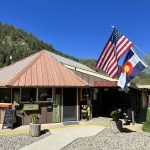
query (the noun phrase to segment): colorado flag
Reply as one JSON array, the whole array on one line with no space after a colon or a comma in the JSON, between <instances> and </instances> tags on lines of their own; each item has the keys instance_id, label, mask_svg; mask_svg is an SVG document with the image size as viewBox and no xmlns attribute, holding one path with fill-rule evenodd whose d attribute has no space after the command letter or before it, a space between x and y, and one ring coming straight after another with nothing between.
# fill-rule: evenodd
<instances>
[{"instance_id":1,"label":"colorado flag","mask_svg":"<svg viewBox=\"0 0 150 150\"><path fill-rule=\"evenodd\" d=\"M130 49L128 52L123 64L121 74L118 81L117 85L119 86L127 92L128 90L128 86L127 86L130 81L142 71L146 68L146 66L142 60L140 60L140 59L133 50L134 49Z\"/></svg>"}]
</instances>

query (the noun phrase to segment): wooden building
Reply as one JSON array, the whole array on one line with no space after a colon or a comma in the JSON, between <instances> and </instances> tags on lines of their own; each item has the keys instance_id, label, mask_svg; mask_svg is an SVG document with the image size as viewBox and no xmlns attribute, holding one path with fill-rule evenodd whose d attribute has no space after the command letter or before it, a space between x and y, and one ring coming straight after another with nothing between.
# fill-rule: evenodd
<instances>
[{"instance_id":1,"label":"wooden building","mask_svg":"<svg viewBox=\"0 0 150 150\"><path fill-rule=\"evenodd\" d=\"M26 58L8 66L0 69L0 120L2 124L4 114L4 110L7 108L15 107L16 113L17 123L21 125L25 124L29 124L31 121L31 114L35 113L39 114L39 123L51 123L69 121L77 121L81 119L81 105L89 105L91 112L91 116L95 117L100 116L109 116L110 112L114 109L121 108L125 111L129 110L133 106L137 113L141 109L139 97L140 91L135 88L132 88L128 95L118 87L117 88L116 80L105 76L98 73L88 67L84 65L74 61L55 54L45 50L43 50Z\"/></svg>"}]
</instances>

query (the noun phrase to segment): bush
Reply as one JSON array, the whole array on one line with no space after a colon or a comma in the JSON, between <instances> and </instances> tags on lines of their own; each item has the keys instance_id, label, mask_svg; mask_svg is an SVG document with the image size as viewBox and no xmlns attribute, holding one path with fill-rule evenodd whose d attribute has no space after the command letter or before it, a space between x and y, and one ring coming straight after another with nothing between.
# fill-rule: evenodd
<instances>
[{"instance_id":1,"label":"bush","mask_svg":"<svg viewBox=\"0 0 150 150\"><path fill-rule=\"evenodd\" d=\"M150 132L150 122L146 121L145 121L142 127L142 130L146 132Z\"/></svg>"},{"instance_id":2,"label":"bush","mask_svg":"<svg viewBox=\"0 0 150 150\"><path fill-rule=\"evenodd\" d=\"M118 121L120 116L120 112L116 110L114 111L112 111L110 115L112 117L113 121Z\"/></svg>"},{"instance_id":3,"label":"bush","mask_svg":"<svg viewBox=\"0 0 150 150\"><path fill-rule=\"evenodd\" d=\"M40 114L34 113L36 114L31 114L31 122L34 124L38 123L38 120L40 116L38 115Z\"/></svg>"}]
</instances>

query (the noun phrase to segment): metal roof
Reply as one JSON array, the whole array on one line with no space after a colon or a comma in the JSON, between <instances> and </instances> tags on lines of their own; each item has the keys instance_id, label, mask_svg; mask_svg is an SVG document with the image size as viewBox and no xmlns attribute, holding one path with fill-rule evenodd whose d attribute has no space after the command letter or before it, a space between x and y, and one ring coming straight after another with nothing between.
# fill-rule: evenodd
<instances>
[{"instance_id":1,"label":"metal roof","mask_svg":"<svg viewBox=\"0 0 150 150\"><path fill-rule=\"evenodd\" d=\"M5 67L0 70L0 86L2 87L6 86L19 87L35 87L52 86L57 87L55 86L61 87L59 86L66 87L73 87L86 86L89 84L88 83L80 78L71 71L48 54L47 51L41 51L16 63L9 66Z\"/></svg>"},{"instance_id":2,"label":"metal roof","mask_svg":"<svg viewBox=\"0 0 150 150\"><path fill-rule=\"evenodd\" d=\"M55 59L63 64L68 68L74 70L90 75L101 78L105 80L112 81L116 81L116 79L113 79L107 76L103 75L99 73L94 70L93 70L85 65L84 65L80 63L69 59L58 55L53 53L46 50L45 50L49 55L55 58Z\"/></svg>"},{"instance_id":3,"label":"metal roof","mask_svg":"<svg viewBox=\"0 0 150 150\"><path fill-rule=\"evenodd\" d=\"M130 87L140 89L145 89L150 90L150 85L142 85L135 83L132 82L130 85Z\"/></svg>"},{"instance_id":4,"label":"metal roof","mask_svg":"<svg viewBox=\"0 0 150 150\"><path fill-rule=\"evenodd\" d=\"M11 80L16 76L21 73L23 69L27 67L39 54L37 53L35 54L30 56L26 58L19 61L18 62L8 66L4 67L0 69L0 86L4 86L8 85Z\"/></svg>"},{"instance_id":5,"label":"metal roof","mask_svg":"<svg viewBox=\"0 0 150 150\"><path fill-rule=\"evenodd\" d=\"M94 82L94 86L99 87L118 87L117 82L118 81L96 81L98 82Z\"/></svg>"},{"instance_id":6,"label":"metal roof","mask_svg":"<svg viewBox=\"0 0 150 150\"><path fill-rule=\"evenodd\" d=\"M93 72L95 72L95 71L88 67L80 63L67 58L61 56L51 52L47 51L49 55L53 56L55 59L64 64L78 68Z\"/></svg>"}]
</instances>

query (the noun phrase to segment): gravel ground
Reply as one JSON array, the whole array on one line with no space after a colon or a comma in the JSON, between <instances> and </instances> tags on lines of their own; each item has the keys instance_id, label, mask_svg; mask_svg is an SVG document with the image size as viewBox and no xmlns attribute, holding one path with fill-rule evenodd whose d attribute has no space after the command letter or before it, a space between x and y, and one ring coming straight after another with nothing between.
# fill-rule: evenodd
<instances>
[{"instance_id":1,"label":"gravel ground","mask_svg":"<svg viewBox=\"0 0 150 150\"><path fill-rule=\"evenodd\" d=\"M28 134L13 135L1 136L0 137L0 150L19 150L21 148L26 146L30 144L46 137L52 134L48 131L48 132L42 134L41 136L37 137L32 137Z\"/></svg>"},{"instance_id":2,"label":"gravel ground","mask_svg":"<svg viewBox=\"0 0 150 150\"><path fill-rule=\"evenodd\" d=\"M111 129L105 128L107 129L105 129L96 135L94 136L83 138L79 138L74 141L62 149L65 150L150 150L150 133L142 132L127 132L117 133L113 133Z\"/></svg>"}]
</instances>

